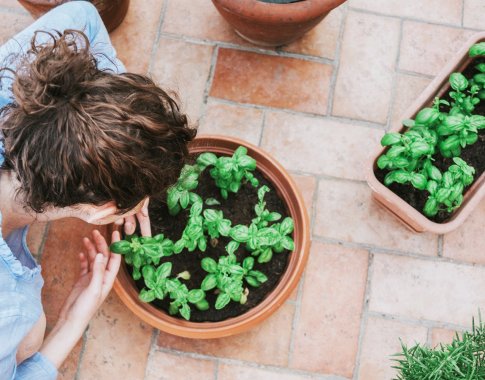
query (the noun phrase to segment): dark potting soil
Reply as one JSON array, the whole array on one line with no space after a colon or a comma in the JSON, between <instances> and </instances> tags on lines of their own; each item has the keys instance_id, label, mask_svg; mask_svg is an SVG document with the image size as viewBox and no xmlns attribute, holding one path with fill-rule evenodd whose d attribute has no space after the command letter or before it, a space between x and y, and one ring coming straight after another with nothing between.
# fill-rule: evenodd
<instances>
[{"instance_id":1,"label":"dark potting soil","mask_svg":"<svg viewBox=\"0 0 485 380\"><path fill-rule=\"evenodd\" d=\"M274 253L272 260L268 263L258 264L256 256L254 269L263 272L269 279L257 288L244 284L250 291L245 305L232 301L224 308L218 311L214 307L217 295L213 290L206 292L206 298L210 305L209 311L200 311L192 304L190 322L202 322L206 321L215 322L240 315L259 304L277 285L287 266L289 251L285 250L281 253ZM233 226L239 224L249 225L255 216L254 207L258 201L256 188L245 182L237 194L230 193L227 200L222 199L219 189L210 175L208 170L204 170L199 179L199 187L194 191L204 199L215 198L222 204L213 206L208 206L204 204L204 208L210 208L223 211L224 218L231 220ZM220 256L226 256L225 247L231 239L226 237L221 237L215 241L215 248L210 243L209 237L206 251L202 252L197 249L193 252L183 251L178 255L162 258L160 264L168 261L172 263L172 277L183 271L188 270L191 276L190 280L181 280L190 289L200 288L200 284L207 274L200 266L201 260L205 257L210 257L217 261ZM175 242L180 238L187 223L188 211L184 210L176 216L170 216L165 202L166 193L159 199L151 199L149 211L153 236L162 233ZM289 215L283 202L272 185L257 169L254 173L260 182L260 186L265 185L272 190L265 195L266 206L268 210L280 213L283 219ZM156 300L151 303L168 313L170 300L167 296L163 301ZM250 253L242 245L236 252L237 260L241 263ZM144 286L143 280L139 280L135 283L140 291ZM174 317L181 318L179 314Z\"/></svg>"},{"instance_id":2,"label":"dark potting soil","mask_svg":"<svg viewBox=\"0 0 485 380\"><path fill-rule=\"evenodd\" d=\"M474 181L470 186L480 177L485 170L485 130L481 129L478 134L478 140L475 144L466 146L462 151L460 157L469 165L475 168L475 174ZM387 187L399 196L414 208L424 215L422 211L429 195L427 191L418 190L411 186L394 183ZM435 159L434 164L439 168L441 172L444 172L454 163L451 158L443 158L439 152L433 158ZM485 63L485 58L479 58L471 62L462 73L469 79L478 72L474 67L479 63ZM453 214L446 211L441 211L434 217L425 216L431 220L438 223L443 223L449 220ZM390 171L377 168L375 171L376 178L382 183L384 183L384 177ZM482 100L472 114L485 115L485 100ZM451 101L447 94L443 99ZM446 110L445 106L442 110ZM469 187L464 190L467 191Z\"/></svg>"}]
</instances>

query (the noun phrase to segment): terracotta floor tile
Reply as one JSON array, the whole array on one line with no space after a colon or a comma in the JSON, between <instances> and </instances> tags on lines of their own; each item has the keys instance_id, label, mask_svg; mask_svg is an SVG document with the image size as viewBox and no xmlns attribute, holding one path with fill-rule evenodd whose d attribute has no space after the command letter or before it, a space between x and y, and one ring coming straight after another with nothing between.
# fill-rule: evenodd
<instances>
[{"instance_id":1,"label":"terracotta floor tile","mask_svg":"<svg viewBox=\"0 0 485 380\"><path fill-rule=\"evenodd\" d=\"M428 85L431 81L430 79L426 78L403 74L397 74L396 81L395 98L392 106L391 121L391 127L398 125L402 125L402 118L403 114L407 109L416 99L420 94Z\"/></svg>"},{"instance_id":2,"label":"terracotta floor tile","mask_svg":"<svg viewBox=\"0 0 485 380\"><path fill-rule=\"evenodd\" d=\"M317 183L316 178L311 176L303 175L291 174L292 177L299 189L301 193L305 203L309 216L311 217L312 210L313 204L313 199L316 188Z\"/></svg>"},{"instance_id":3,"label":"terracotta floor tile","mask_svg":"<svg viewBox=\"0 0 485 380\"><path fill-rule=\"evenodd\" d=\"M482 291L485 285L485 268L453 264L448 262L431 261L407 257L379 254L374 257L374 262L369 310L403 316L414 319L423 319L466 326L470 324L470 319L476 312L478 307L485 304L485 293Z\"/></svg>"},{"instance_id":4,"label":"terracotta floor tile","mask_svg":"<svg viewBox=\"0 0 485 380\"><path fill-rule=\"evenodd\" d=\"M192 358L158 351L155 351L149 356L144 380L162 380L166 379L177 380L189 379L206 380L210 380L214 379L214 371L215 363L212 361Z\"/></svg>"},{"instance_id":5,"label":"terracotta floor tile","mask_svg":"<svg viewBox=\"0 0 485 380\"><path fill-rule=\"evenodd\" d=\"M248 103L280 108L286 108L304 112L326 114L328 92L332 70L331 66L319 63L284 57L278 57L230 49L220 48L212 86L210 96L232 100L243 103Z\"/></svg>"},{"instance_id":6,"label":"terracotta floor tile","mask_svg":"<svg viewBox=\"0 0 485 380\"><path fill-rule=\"evenodd\" d=\"M39 251L46 232L47 224L46 222L35 222L29 226L27 237L27 245L31 253L36 257L39 255Z\"/></svg>"},{"instance_id":7,"label":"terracotta floor tile","mask_svg":"<svg viewBox=\"0 0 485 380\"><path fill-rule=\"evenodd\" d=\"M300 316L294 332L294 347L291 363L291 367L313 372L338 375L351 378L354 370L354 365L358 347L361 312L363 306L367 275L368 257L368 251L344 248L337 245L329 245L313 242L311 253L306 271L301 304Z\"/></svg>"},{"instance_id":8,"label":"terracotta floor tile","mask_svg":"<svg viewBox=\"0 0 485 380\"><path fill-rule=\"evenodd\" d=\"M289 347L290 343L291 329L294 312L294 305L286 303L274 314L268 319L251 331L236 335L231 337L207 340L198 340L181 338L161 332L158 339L158 346L189 352L192 352L224 358L228 358L249 361L261 364L283 366L287 365Z\"/></svg>"},{"instance_id":9,"label":"terracotta floor tile","mask_svg":"<svg viewBox=\"0 0 485 380\"><path fill-rule=\"evenodd\" d=\"M313 29L296 41L287 45L282 48L283 51L327 58L331 60L335 58L337 44L344 13L345 11L343 6L340 6L332 11Z\"/></svg>"},{"instance_id":10,"label":"terracotta floor tile","mask_svg":"<svg viewBox=\"0 0 485 380\"><path fill-rule=\"evenodd\" d=\"M485 264L485 240L483 237L483 229L485 225L485 201L482 201L461 227L445 235L444 234L443 247L443 256L456 260L474 263Z\"/></svg>"},{"instance_id":11,"label":"terracotta floor tile","mask_svg":"<svg viewBox=\"0 0 485 380\"><path fill-rule=\"evenodd\" d=\"M464 27L475 28L481 30L485 30L485 24L483 18L484 13L485 15L485 3L481 0L464 0L464 12L463 25Z\"/></svg>"},{"instance_id":12,"label":"terracotta floor tile","mask_svg":"<svg viewBox=\"0 0 485 380\"><path fill-rule=\"evenodd\" d=\"M153 330L139 319L124 306L116 294L112 292L90 322L85 349L78 375L79 380L108 379L143 379Z\"/></svg>"},{"instance_id":13,"label":"terracotta floor tile","mask_svg":"<svg viewBox=\"0 0 485 380\"><path fill-rule=\"evenodd\" d=\"M169 0L162 27L162 32L166 32L181 35L216 41L220 41L252 46L236 34L233 29L218 12L211 1L201 0Z\"/></svg>"},{"instance_id":14,"label":"terracotta floor tile","mask_svg":"<svg viewBox=\"0 0 485 380\"><path fill-rule=\"evenodd\" d=\"M274 370L231 364L220 364L218 372L217 380L305 380L309 379L308 375L303 375L286 372L283 370Z\"/></svg>"},{"instance_id":15,"label":"terracotta floor tile","mask_svg":"<svg viewBox=\"0 0 485 380\"><path fill-rule=\"evenodd\" d=\"M333 115L341 116L374 122L382 124L386 122L392 89L399 34L399 21L395 19L385 18L363 13L349 12L347 19L342 43L340 63L334 94Z\"/></svg>"},{"instance_id":16,"label":"terracotta floor tile","mask_svg":"<svg viewBox=\"0 0 485 380\"><path fill-rule=\"evenodd\" d=\"M181 100L181 109L186 111L191 121L195 123L201 115L205 88L209 75L213 47L204 45L200 45L174 40L161 38L154 62L152 64L152 74L158 83L162 88L177 91Z\"/></svg>"},{"instance_id":17,"label":"terracotta floor tile","mask_svg":"<svg viewBox=\"0 0 485 380\"><path fill-rule=\"evenodd\" d=\"M325 237L358 243L363 243L384 248L401 250L431 256L437 256L437 235L426 233L420 234L414 233L407 229L398 219L376 203L371 197L371 190L366 184L346 181L322 179L319 184L318 197L315 220L314 234Z\"/></svg>"},{"instance_id":18,"label":"terracotta floor tile","mask_svg":"<svg viewBox=\"0 0 485 380\"><path fill-rule=\"evenodd\" d=\"M33 22L33 18L30 15L26 14L15 13L6 11L0 11L0 18L2 21L0 24L0 46L16 34L28 26Z\"/></svg>"},{"instance_id":19,"label":"terracotta floor tile","mask_svg":"<svg viewBox=\"0 0 485 380\"><path fill-rule=\"evenodd\" d=\"M443 2L442 0L409 0L405 2L398 0L351 0L350 6L384 14L402 17L408 17L430 22L460 25L461 21L462 4L463 0L448 0Z\"/></svg>"},{"instance_id":20,"label":"terracotta floor tile","mask_svg":"<svg viewBox=\"0 0 485 380\"><path fill-rule=\"evenodd\" d=\"M368 161L369 153L376 149L384 132L376 129L347 124L330 120L274 112L267 114L266 118L261 147L272 154L289 170L296 170L319 175L326 175L349 179L364 180L365 176L364 166Z\"/></svg>"},{"instance_id":21,"label":"terracotta floor tile","mask_svg":"<svg viewBox=\"0 0 485 380\"><path fill-rule=\"evenodd\" d=\"M120 59L125 65L127 71L143 74L147 74L153 46L156 36L164 0L131 0L129 9L126 17L118 28L111 33L110 37Z\"/></svg>"},{"instance_id":22,"label":"terracotta floor tile","mask_svg":"<svg viewBox=\"0 0 485 380\"><path fill-rule=\"evenodd\" d=\"M440 345L440 344L444 345L451 344L452 341L456 334L456 332L450 329L434 328L431 333L431 347L434 348Z\"/></svg>"},{"instance_id":23,"label":"terracotta floor tile","mask_svg":"<svg viewBox=\"0 0 485 380\"><path fill-rule=\"evenodd\" d=\"M404 21L403 28L399 65L400 69L428 75L436 75L448 61L458 50L462 48L463 44L474 32L471 31L443 26L425 24L412 21Z\"/></svg>"},{"instance_id":24,"label":"terracotta floor tile","mask_svg":"<svg viewBox=\"0 0 485 380\"><path fill-rule=\"evenodd\" d=\"M400 339L411 348L416 342L425 343L427 335L427 328L419 326L407 325L397 321L392 321L373 317L369 317L365 329L365 333L362 344L358 380L394 379L397 372L391 367L396 364L392 359L393 354L401 352L401 348Z\"/></svg>"},{"instance_id":25,"label":"terracotta floor tile","mask_svg":"<svg viewBox=\"0 0 485 380\"><path fill-rule=\"evenodd\" d=\"M239 138L249 142L255 145L259 144L261 134L263 114L262 110L225 104L210 100L207 106L206 112L199 125L199 134L215 134L231 136Z\"/></svg>"},{"instance_id":26,"label":"terracotta floor tile","mask_svg":"<svg viewBox=\"0 0 485 380\"><path fill-rule=\"evenodd\" d=\"M52 327L56 321L61 307L76 281L79 273L79 268L78 254L83 251L82 237L89 236L94 227L77 219L72 218L51 222L46 240L41 259L42 271L45 282L42 293L42 300L47 320L48 327Z\"/></svg>"}]
</instances>

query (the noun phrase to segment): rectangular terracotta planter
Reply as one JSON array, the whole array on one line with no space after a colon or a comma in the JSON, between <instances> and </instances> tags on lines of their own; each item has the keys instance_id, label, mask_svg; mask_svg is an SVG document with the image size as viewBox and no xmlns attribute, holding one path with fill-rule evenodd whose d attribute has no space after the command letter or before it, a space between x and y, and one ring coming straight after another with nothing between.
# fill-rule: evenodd
<instances>
[{"instance_id":1,"label":"rectangular terracotta planter","mask_svg":"<svg viewBox=\"0 0 485 380\"><path fill-rule=\"evenodd\" d=\"M459 227L485 196L485 171L465 193L463 203L452 215L451 219L444 223L437 223L432 221L418 211L389 189L377 179L374 172L377 167L377 159L385 151L386 147L380 147L372 157L372 161L368 165L367 181L373 192L373 196L375 200L395 215L411 229L417 232L431 232L439 234L445 234ZM425 90L405 112L399 120L414 119L416 115L422 108L431 106L436 95L440 97L450 89L448 79L451 73L463 71L472 59L468 55L469 48L476 43L485 41L485 32L481 32L470 38L460 51L456 53ZM399 123L392 127L391 132L402 132L408 129Z\"/></svg>"}]
</instances>

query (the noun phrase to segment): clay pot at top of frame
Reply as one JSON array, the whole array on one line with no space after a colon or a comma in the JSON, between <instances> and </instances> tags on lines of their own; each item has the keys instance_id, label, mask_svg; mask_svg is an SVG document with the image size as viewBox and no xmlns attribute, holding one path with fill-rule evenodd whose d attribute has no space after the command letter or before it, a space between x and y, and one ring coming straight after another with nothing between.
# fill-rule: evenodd
<instances>
[{"instance_id":1,"label":"clay pot at top of frame","mask_svg":"<svg viewBox=\"0 0 485 380\"><path fill-rule=\"evenodd\" d=\"M378 180L375 174L378 159L387 148L379 147L373 156L367 168L367 181L373 192L373 197L376 201L393 214L409 228L416 232L430 232L438 234L444 234L452 231L460 226L485 197L485 172L464 192L464 200L461 206L453 212L450 219L443 223L436 223L428 218L409 204ZM449 77L453 72L462 72L472 60L469 56L468 52L471 46L477 43L485 42L485 31L472 36L454 56L447 63L435 78L417 99L405 112L399 120L414 119L417 113L425 107L431 107L436 96L441 97L450 90ZM402 132L407 129L400 122L392 128L391 132Z\"/></svg>"},{"instance_id":2,"label":"clay pot at top of frame","mask_svg":"<svg viewBox=\"0 0 485 380\"><path fill-rule=\"evenodd\" d=\"M297 39L314 27L332 10L342 4L346 0L305 0L284 4L269 3L258 0L211 0L219 12L232 26L238 35L252 43L264 46L278 46L287 44Z\"/></svg>"},{"instance_id":3,"label":"clay pot at top of frame","mask_svg":"<svg viewBox=\"0 0 485 380\"><path fill-rule=\"evenodd\" d=\"M164 332L183 337L201 339L219 338L240 333L254 327L269 317L285 302L297 285L307 262L310 246L310 228L308 214L301 194L293 180L283 167L268 154L259 148L239 139L220 136L200 136L190 143L189 150L192 153L212 152L218 155L232 155L239 146L245 146L248 150L248 155L257 160L257 170L270 181L286 206L288 213L294 220L294 230L293 237L295 245L293 252L289 253L287 268L276 286L266 297L263 301L245 313L219 322L193 322L174 317L150 304L140 301L138 297L139 292L126 266L123 262L114 285L114 289L125 305L141 319L150 325ZM113 230L120 228L113 224L107 229L110 237Z\"/></svg>"},{"instance_id":4,"label":"clay pot at top of frame","mask_svg":"<svg viewBox=\"0 0 485 380\"><path fill-rule=\"evenodd\" d=\"M97 9L108 31L111 32L119 26L125 17L129 7L130 0L89 0ZM38 18L53 8L71 0L17 0L36 20Z\"/></svg>"}]
</instances>

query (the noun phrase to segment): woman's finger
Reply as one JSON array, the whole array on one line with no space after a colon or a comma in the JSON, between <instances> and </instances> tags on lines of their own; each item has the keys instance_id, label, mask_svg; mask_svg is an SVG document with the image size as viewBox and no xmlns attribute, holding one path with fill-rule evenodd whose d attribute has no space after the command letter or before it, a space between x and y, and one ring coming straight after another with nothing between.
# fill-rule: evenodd
<instances>
[{"instance_id":1,"label":"woman's finger","mask_svg":"<svg viewBox=\"0 0 485 380\"><path fill-rule=\"evenodd\" d=\"M85 254L81 252L80 254L79 252L80 268L80 276L83 276L87 274L89 270L89 263L87 259Z\"/></svg>"},{"instance_id":2,"label":"woman's finger","mask_svg":"<svg viewBox=\"0 0 485 380\"><path fill-rule=\"evenodd\" d=\"M102 253L108 258L110 253L108 245L104 237L98 230L94 230L92 233L93 239L96 245L96 248L98 253Z\"/></svg>"},{"instance_id":3,"label":"woman's finger","mask_svg":"<svg viewBox=\"0 0 485 380\"><path fill-rule=\"evenodd\" d=\"M98 253L95 257L93 265L92 274L91 280L88 287L93 294L97 296L101 296L103 288L103 283L105 275L107 259L102 253Z\"/></svg>"},{"instance_id":4,"label":"woman's finger","mask_svg":"<svg viewBox=\"0 0 485 380\"><path fill-rule=\"evenodd\" d=\"M117 219L114 223L115 225L122 226L124 224L125 220L124 218L121 218Z\"/></svg>"},{"instance_id":5,"label":"woman's finger","mask_svg":"<svg viewBox=\"0 0 485 380\"><path fill-rule=\"evenodd\" d=\"M89 268L91 271L94 260L94 259L97 253L95 245L92 242L88 237L84 237L82 240L87 252L87 257Z\"/></svg>"},{"instance_id":6,"label":"woman's finger","mask_svg":"<svg viewBox=\"0 0 485 380\"><path fill-rule=\"evenodd\" d=\"M142 212L140 212L136 214L136 219L137 217L140 227L140 231L142 236L151 236L151 228L150 219L147 213L146 217Z\"/></svg>"},{"instance_id":7,"label":"woman's finger","mask_svg":"<svg viewBox=\"0 0 485 380\"><path fill-rule=\"evenodd\" d=\"M125 233L125 234L130 235L134 234L134 233L136 229L136 220L134 216L132 215L125 217L124 229Z\"/></svg>"}]
</instances>

